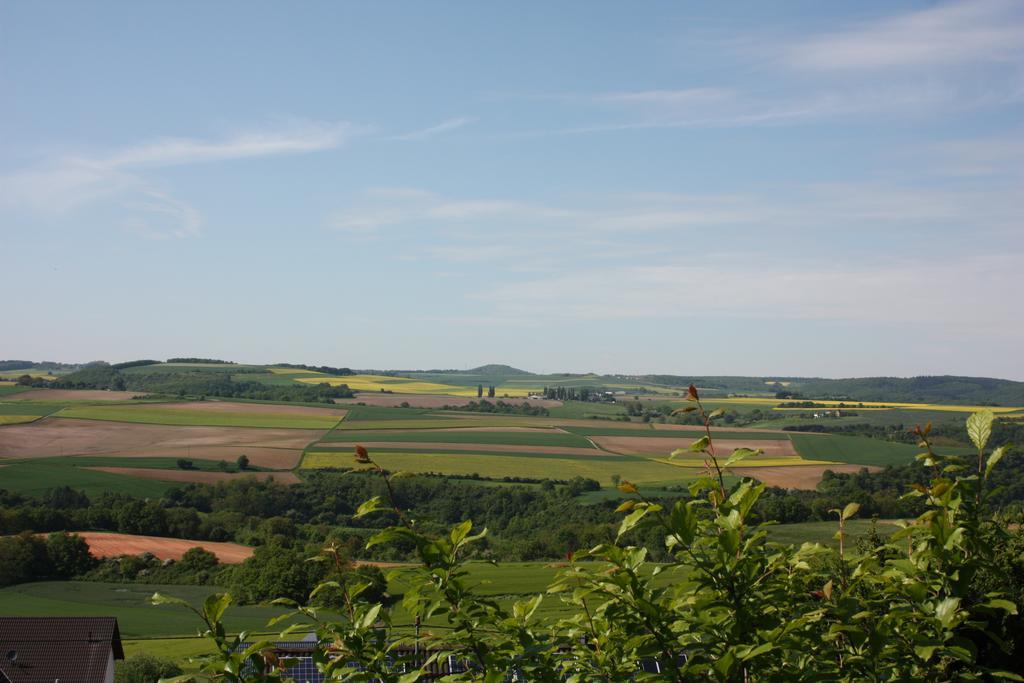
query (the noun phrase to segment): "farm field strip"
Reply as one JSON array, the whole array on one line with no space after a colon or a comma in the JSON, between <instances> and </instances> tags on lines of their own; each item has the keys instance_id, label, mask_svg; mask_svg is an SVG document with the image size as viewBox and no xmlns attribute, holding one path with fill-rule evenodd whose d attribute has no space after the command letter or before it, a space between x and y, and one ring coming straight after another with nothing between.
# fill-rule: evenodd
<instances>
[{"instance_id":1,"label":"farm field strip","mask_svg":"<svg viewBox=\"0 0 1024 683\"><path fill-rule=\"evenodd\" d=\"M232 473L197 470L177 470L146 468L100 466L80 468L110 474L126 476L137 479L147 479L165 482L192 483L214 483L235 480L248 477L255 477L261 480L269 478L284 484L300 483L300 479L293 472L269 471Z\"/></svg>"},{"instance_id":2,"label":"farm field strip","mask_svg":"<svg viewBox=\"0 0 1024 683\"><path fill-rule=\"evenodd\" d=\"M742 461L742 467L729 468L732 472L738 469L754 469L788 467L823 466L843 466L839 463L807 460L795 456L789 457L754 456ZM657 461L684 467L704 467L705 458L680 456L672 459L664 458L657 459Z\"/></svg>"},{"instance_id":3,"label":"farm field strip","mask_svg":"<svg viewBox=\"0 0 1024 683\"><path fill-rule=\"evenodd\" d=\"M549 433L533 432L491 432L475 431L469 432L447 431L442 432L422 431L393 431L389 430L363 431L333 432L324 437L319 443L326 446L334 442L343 441L347 443L364 442L440 443L497 444L540 446L563 446L589 449L594 447L587 438L577 435L553 430Z\"/></svg>"},{"instance_id":4,"label":"farm field strip","mask_svg":"<svg viewBox=\"0 0 1024 683\"><path fill-rule=\"evenodd\" d=\"M697 427L676 430L656 429L639 430L631 429L592 427L578 427L566 426L565 431L584 436L618 436L646 438L677 438L681 440L695 440L704 435L704 427ZM789 441L789 432L733 429L711 429L713 439L740 439Z\"/></svg>"},{"instance_id":5,"label":"farm field strip","mask_svg":"<svg viewBox=\"0 0 1024 683\"><path fill-rule=\"evenodd\" d=\"M213 410L156 407L157 403L137 406L92 406L68 407L57 413L54 417L164 425L304 429L329 429L335 426L341 416L274 413L255 411L224 412Z\"/></svg>"},{"instance_id":6,"label":"farm field strip","mask_svg":"<svg viewBox=\"0 0 1024 683\"><path fill-rule=\"evenodd\" d=\"M73 533L83 538L89 546L91 553L98 558L114 557L122 555L138 555L144 553L149 553L162 560L170 559L178 560L191 548L200 547L216 555L221 563L241 563L255 552L252 547L231 543L104 532L78 531Z\"/></svg>"},{"instance_id":7,"label":"farm field strip","mask_svg":"<svg viewBox=\"0 0 1024 683\"><path fill-rule=\"evenodd\" d=\"M352 453L358 444L368 448L373 452L384 450L400 450L414 452L441 452L450 451L456 454L469 451L479 453L542 453L552 455L576 455L584 457L607 457L614 454L590 447L542 446L535 446L519 444L458 443L432 442L373 441L354 441L345 443L338 442L322 443L310 447L307 451L346 453Z\"/></svg>"},{"instance_id":8,"label":"farm field strip","mask_svg":"<svg viewBox=\"0 0 1024 683\"><path fill-rule=\"evenodd\" d=\"M696 474L697 470L689 471L645 458L607 459L602 457L582 458L545 458L541 455L517 456L505 453L501 456L468 454L460 454L456 457L446 454L372 452L372 458L383 468L392 471L431 473L451 475L476 475L495 478L525 476L541 478L566 479L578 476L596 479L606 486L611 485L613 474L634 482L663 481L675 477L681 483ZM307 454L302 467L315 470L314 464L320 467L338 467L338 458L313 452ZM350 467L353 459L345 457L340 466Z\"/></svg>"},{"instance_id":9,"label":"farm field strip","mask_svg":"<svg viewBox=\"0 0 1024 683\"><path fill-rule=\"evenodd\" d=\"M614 462L631 463L637 460L636 456L608 454L601 454L593 450L594 455L566 454L542 452L489 451L483 450L455 451L438 449L432 450L389 448L385 449L374 449L370 454L375 460L378 455L392 456L399 455L403 456L443 457L453 460L478 457L491 458L538 459L547 460L592 462L600 461L601 465ZM310 450L304 456L299 469L315 469L329 467L336 468L340 467L349 468L353 467L353 457L351 451L328 451ZM703 463L699 462L688 466L703 467Z\"/></svg>"},{"instance_id":10,"label":"farm field strip","mask_svg":"<svg viewBox=\"0 0 1024 683\"><path fill-rule=\"evenodd\" d=\"M735 475L754 478L770 486L807 490L816 490L826 470L839 473L856 473L867 466L844 464L812 465L805 460L804 464L789 466L768 467L762 468L745 466L730 468L730 472ZM877 467L866 467L873 472L882 469Z\"/></svg>"},{"instance_id":11,"label":"farm field strip","mask_svg":"<svg viewBox=\"0 0 1024 683\"><path fill-rule=\"evenodd\" d=\"M661 438L622 436L596 436L591 438L597 446L611 452L645 456L665 456L679 448L687 448L692 439ZM734 449L739 448L762 449L767 456L781 457L785 456L800 457L791 441L777 439L761 440L749 439L715 439L714 444L718 455L724 458Z\"/></svg>"},{"instance_id":12,"label":"farm field strip","mask_svg":"<svg viewBox=\"0 0 1024 683\"><path fill-rule=\"evenodd\" d=\"M24 424L33 422L44 416L29 414L0 414L0 425L5 425Z\"/></svg>"}]
</instances>

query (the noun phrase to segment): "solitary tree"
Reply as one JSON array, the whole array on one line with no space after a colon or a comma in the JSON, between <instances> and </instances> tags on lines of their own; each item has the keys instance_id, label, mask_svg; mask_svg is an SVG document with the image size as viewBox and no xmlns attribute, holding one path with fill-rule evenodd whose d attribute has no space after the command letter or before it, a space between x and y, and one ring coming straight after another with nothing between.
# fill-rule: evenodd
<instances>
[{"instance_id":1,"label":"solitary tree","mask_svg":"<svg viewBox=\"0 0 1024 683\"><path fill-rule=\"evenodd\" d=\"M477 391L477 398L482 397L483 393L483 386L482 384L478 384Z\"/></svg>"},{"instance_id":2,"label":"solitary tree","mask_svg":"<svg viewBox=\"0 0 1024 683\"><path fill-rule=\"evenodd\" d=\"M241 454L237 459L236 462L238 469L243 471L249 468L250 463L249 459L245 454Z\"/></svg>"}]
</instances>

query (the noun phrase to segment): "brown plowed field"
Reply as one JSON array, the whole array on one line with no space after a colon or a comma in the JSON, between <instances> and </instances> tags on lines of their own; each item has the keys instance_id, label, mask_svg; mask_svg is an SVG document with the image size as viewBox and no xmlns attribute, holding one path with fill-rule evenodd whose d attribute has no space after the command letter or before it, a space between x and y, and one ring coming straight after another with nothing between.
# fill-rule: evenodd
<instances>
[{"instance_id":1,"label":"brown plowed field","mask_svg":"<svg viewBox=\"0 0 1024 683\"><path fill-rule=\"evenodd\" d=\"M640 437L622 436L594 436L590 439L600 447L612 452L628 455L650 455L663 457L679 448L686 448L691 440L684 438ZM724 439L715 439L716 452L726 456L734 449L739 447L760 448L768 457L799 456L789 440Z\"/></svg>"},{"instance_id":2,"label":"brown plowed field","mask_svg":"<svg viewBox=\"0 0 1024 683\"><path fill-rule=\"evenodd\" d=\"M100 532L75 532L88 543L91 553L98 558L112 557L122 555L136 555L148 552L161 559L169 559L180 560L185 552L194 547L201 547L215 554L222 563L241 563L253 554L253 548L233 543L216 542Z\"/></svg>"},{"instance_id":3,"label":"brown plowed field","mask_svg":"<svg viewBox=\"0 0 1024 683\"><path fill-rule=\"evenodd\" d=\"M734 475L754 478L770 486L806 490L815 490L825 470L841 473L856 473L866 466L849 464L836 464L832 465L804 465L736 468L729 468ZM880 471L880 467L866 467L870 471Z\"/></svg>"},{"instance_id":4,"label":"brown plowed field","mask_svg":"<svg viewBox=\"0 0 1024 683\"><path fill-rule=\"evenodd\" d=\"M0 430L0 458L24 458L66 455L159 456L234 459L245 453L254 465L281 468L294 466L304 447L322 437L326 430L194 426L175 426L61 418L47 418L29 424L6 426Z\"/></svg>"},{"instance_id":5,"label":"brown plowed field","mask_svg":"<svg viewBox=\"0 0 1024 683\"><path fill-rule=\"evenodd\" d=\"M353 448L358 444L363 445L372 453L374 449L430 451L437 453L452 451L486 452L488 451L503 452L580 455L599 457L606 454L599 450L581 447L538 446L522 445L415 442L369 442L361 443L356 441L350 442L331 442L323 442L322 446L332 448ZM315 446L312 450L317 450Z\"/></svg>"},{"instance_id":6,"label":"brown plowed field","mask_svg":"<svg viewBox=\"0 0 1024 683\"><path fill-rule=\"evenodd\" d=\"M176 403L163 403L159 404L160 409L197 411L218 413L249 414L288 414L333 416L341 419L348 411L344 409L336 408L270 404L262 404L207 400Z\"/></svg>"},{"instance_id":7,"label":"brown plowed field","mask_svg":"<svg viewBox=\"0 0 1024 683\"><path fill-rule=\"evenodd\" d=\"M364 403L371 406L396 407L406 401L411 407L420 408L438 408L448 405L465 405L471 401L480 400L475 398L446 395L419 394L415 395L391 394L366 392L357 394L355 398L347 399L335 399L336 404L351 404ZM523 402L527 402L531 405L548 408L561 406L562 402L557 400L543 399L530 400L523 398L506 399L492 398L484 398L491 402L502 401L518 405Z\"/></svg>"},{"instance_id":8,"label":"brown plowed field","mask_svg":"<svg viewBox=\"0 0 1024 683\"><path fill-rule=\"evenodd\" d=\"M554 432L565 433L565 430L554 427L502 427L498 426L486 427L470 427L433 428L429 429L429 433L452 432L492 432L496 433L513 432L533 432L550 433ZM386 429L387 433L415 433L423 432L423 429ZM343 433L346 431L359 431L354 429L342 430L334 433ZM357 425L359 422L351 422L346 424Z\"/></svg>"},{"instance_id":9,"label":"brown plowed field","mask_svg":"<svg viewBox=\"0 0 1024 683\"><path fill-rule=\"evenodd\" d=\"M37 389L6 396L3 400L43 400L54 401L77 400L100 401L105 400L114 401L129 400L136 396L145 396L146 392L91 390Z\"/></svg>"},{"instance_id":10,"label":"brown plowed field","mask_svg":"<svg viewBox=\"0 0 1024 683\"><path fill-rule=\"evenodd\" d=\"M269 477L280 483L287 484L299 483L301 481L293 472L263 472L241 473L213 472L190 470L172 470L148 468L114 467L85 467L87 469L140 478L164 481L192 483L214 483L233 480L246 477L255 477L261 480Z\"/></svg>"}]
</instances>

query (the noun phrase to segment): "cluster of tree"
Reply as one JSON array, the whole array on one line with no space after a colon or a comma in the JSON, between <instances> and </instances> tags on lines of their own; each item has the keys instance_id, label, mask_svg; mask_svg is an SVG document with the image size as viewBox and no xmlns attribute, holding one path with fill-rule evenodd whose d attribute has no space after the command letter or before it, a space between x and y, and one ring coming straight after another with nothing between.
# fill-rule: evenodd
<instances>
[{"instance_id":1,"label":"cluster of tree","mask_svg":"<svg viewBox=\"0 0 1024 683\"><path fill-rule=\"evenodd\" d=\"M216 584L221 573L225 568L214 554L200 547L195 547L186 551L180 560L162 560L149 553L106 558L94 562L93 567L87 571L75 574L74 578L91 581L189 585L203 585Z\"/></svg>"},{"instance_id":2,"label":"cluster of tree","mask_svg":"<svg viewBox=\"0 0 1024 683\"><path fill-rule=\"evenodd\" d=\"M237 364L233 361L229 361L217 359L188 357L182 357L178 358L168 358L166 362L169 363L196 364L212 364L233 365Z\"/></svg>"},{"instance_id":3,"label":"cluster of tree","mask_svg":"<svg viewBox=\"0 0 1024 683\"><path fill-rule=\"evenodd\" d=\"M94 365L60 377L46 385L54 388L127 390L184 397L189 396L210 396L259 400L299 402L331 403L334 398L348 398L355 395L346 385L332 386L326 382L313 385L279 385L233 379L230 373L205 371L182 368L180 372L153 372L137 371L123 374L117 367L106 365Z\"/></svg>"},{"instance_id":4,"label":"cluster of tree","mask_svg":"<svg viewBox=\"0 0 1024 683\"><path fill-rule=\"evenodd\" d=\"M492 402L485 400L471 401L462 405L444 405L441 409L465 412L497 413L533 416L548 416L549 412L546 408L524 401L518 404L499 400ZM406 402L402 407L409 407Z\"/></svg>"},{"instance_id":5,"label":"cluster of tree","mask_svg":"<svg viewBox=\"0 0 1024 683\"><path fill-rule=\"evenodd\" d=\"M149 359L144 359L140 360L130 361L118 363L109 366L117 370L121 370L134 367L139 367L160 364L161 361Z\"/></svg>"},{"instance_id":6,"label":"cluster of tree","mask_svg":"<svg viewBox=\"0 0 1024 683\"><path fill-rule=\"evenodd\" d=\"M81 537L60 533L51 533L45 539L27 531L17 535L7 536L0 536L0 587L31 581L54 579L68 579L88 572L95 564L95 560L90 553L87 545Z\"/></svg>"},{"instance_id":7,"label":"cluster of tree","mask_svg":"<svg viewBox=\"0 0 1024 683\"><path fill-rule=\"evenodd\" d=\"M492 385L487 387L487 397L491 398L495 397L496 387ZM482 384L478 384L477 389L477 397L479 398L483 396L484 392L484 388Z\"/></svg>"},{"instance_id":8,"label":"cluster of tree","mask_svg":"<svg viewBox=\"0 0 1024 683\"><path fill-rule=\"evenodd\" d=\"M592 401L596 402L603 401L611 402L615 400L599 388L595 389L587 387L572 387L558 386L556 387L544 387L542 394L544 398L564 401L568 400L581 401L587 402Z\"/></svg>"},{"instance_id":9,"label":"cluster of tree","mask_svg":"<svg viewBox=\"0 0 1024 683\"><path fill-rule=\"evenodd\" d=\"M249 459L244 453L238 457L233 465L224 459L217 462L217 468L221 471L228 472L243 471L247 471L251 468ZM184 458L180 458L176 460L176 465L179 469L186 470L196 469L194 461Z\"/></svg>"},{"instance_id":10,"label":"cluster of tree","mask_svg":"<svg viewBox=\"0 0 1024 683\"><path fill-rule=\"evenodd\" d=\"M44 370L49 372L61 370L60 371L77 369L80 365L48 361L42 361L38 362L25 360L0 360L0 371L5 371L29 369Z\"/></svg>"},{"instance_id":11,"label":"cluster of tree","mask_svg":"<svg viewBox=\"0 0 1024 683\"><path fill-rule=\"evenodd\" d=\"M307 370L335 376L347 376L357 374L351 368L341 368L323 365L317 366L302 364L276 363L273 367Z\"/></svg>"}]
</instances>

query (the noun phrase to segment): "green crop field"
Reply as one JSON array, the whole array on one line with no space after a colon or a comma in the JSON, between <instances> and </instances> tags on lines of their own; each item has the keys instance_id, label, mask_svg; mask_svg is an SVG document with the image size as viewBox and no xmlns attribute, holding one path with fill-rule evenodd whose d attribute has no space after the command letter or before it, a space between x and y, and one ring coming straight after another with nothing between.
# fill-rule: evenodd
<instances>
[{"instance_id":1,"label":"green crop field","mask_svg":"<svg viewBox=\"0 0 1024 683\"><path fill-rule=\"evenodd\" d=\"M692 430L660 429L637 429L606 427L579 427L571 426L564 428L569 432L584 436L618 436L641 437L674 438L695 440L704 435L703 430L696 427ZM729 439L774 440L779 441L790 440L790 435L785 433L729 430L725 429L712 429L712 438Z\"/></svg>"},{"instance_id":2,"label":"green crop field","mask_svg":"<svg viewBox=\"0 0 1024 683\"><path fill-rule=\"evenodd\" d=\"M826 460L854 464L874 466L900 465L912 462L919 449L912 445L884 441L865 437L847 436L839 436L827 434L806 434L794 433L791 440L801 457L812 460Z\"/></svg>"},{"instance_id":3,"label":"green crop field","mask_svg":"<svg viewBox=\"0 0 1024 683\"><path fill-rule=\"evenodd\" d=\"M839 545L835 535L838 531L838 522L826 521L828 522L806 522L802 523L773 525L766 527L769 533L769 540L777 543L798 545L804 542L819 543L825 545L834 546ZM846 522L847 542L849 547L859 539L867 536L871 530L872 520L860 519L851 519ZM885 537L895 532L898 528L893 520L878 520L876 530L879 535Z\"/></svg>"},{"instance_id":4,"label":"green crop field","mask_svg":"<svg viewBox=\"0 0 1024 683\"><path fill-rule=\"evenodd\" d=\"M562 406L548 408L549 413L553 418L588 419L592 416L603 417L613 417L625 414L625 409L621 404L574 401L565 401Z\"/></svg>"},{"instance_id":5,"label":"green crop field","mask_svg":"<svg viewBox=\"0 0 1024 683\"><path fill-rule=\"evenodd\" d=\"M0 489L30 495L36 495L56 487L67 486L83 491L90 496L106 492L129 492L138 497L159 497L168 490L181 485L168 482L135 478L129 476L85 469L61 462L51 464L45 459L6 464L0 468ZM118 466L131 466L131 460L122 457ZM59 457L54 460L65 460Z\"/></svg>"},{"instance_id":6,"label":"green crop field","mask_svg":"<svg viewBox=\"0 0 1024 683\"><path fill-rule=\"evenodd\" d=\"M333 441L360 442L372 442L377 441L413 443L502 444L532 446L561 446L587 448L593 448L592 444L583 436L552 430L548 432L496 432L474 431L390 431L386 430L364 431L334 431L324 437L320 443L327 446Z\"/></svg>"},{"instance_id":7,"label":"green crop field","mask_svg":"<svg viewBox=\"0 0 1024 683\"><path fill-rule=\"evenodd\" d=\"M117 617L122 636L160 636L194 634L201 624L194 614L176 606L151 606L148 598L157 591L187 600L194 605L199 605L206 596L221 589L213 586L194 586L65 581L30 583L0 589L0 604L6 616L90 616L99 614ZM265 625L269 619L286 611L279 608L258 606L232 607L227 618L228 629L266 631Z\"/></svg>"},{"instance_id":8,"label":"green crop field","mask_svg":"<svg viewBox=\"0 0 1024 683\"><path fill-rule=\"evenodd\" d=\"M263 427L272 428L329 429L335 426L339 418L329 415L308 415L285 413L278 414L266 413L222 412L180 409L161 409L158 404L141 405L91 406L68 407L58 413L56 417L154 424L188 426Z\"/></svg>"},{"instance_id":9,"label":"green crop field","mask_svg":"<svg viewBox=\"0 0 1024 683\"><path fill-rule=\"evenodd\" d=\"M640 457L622 456L567 457L560 455L527 454L518 456L513 454L489 455L468 452L455 454L451 453L392 452L371 450L373 460L386 470L395 471L433 473L452 475L476 475L493 478L527 476L539 478L566 479L577 476L595 479L605 485L611 485L613 475L635 482L674 480L681 483L693 478L699 470L679 467ZM311 451L306 454L302 464L303 468L353 467L351 455L340 453L326 453Z\"/></svg>"},{"instance_id":10,"label":"green crop field","mask_svg":"<svg viewBox=\"0 0 1024 683\"><path fill-rule=\"evenodd\" d=\"M435 410L427 408L410 408L375 406L352 404L348 404L344 406L348 411L344 422L425 419L432 417L446 417L444 413L438 414ZM447 417L451 417L450 413Z\"/></svg>"}]
</instances>

